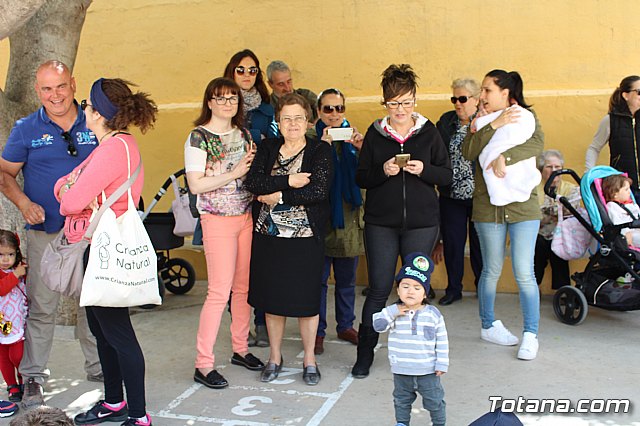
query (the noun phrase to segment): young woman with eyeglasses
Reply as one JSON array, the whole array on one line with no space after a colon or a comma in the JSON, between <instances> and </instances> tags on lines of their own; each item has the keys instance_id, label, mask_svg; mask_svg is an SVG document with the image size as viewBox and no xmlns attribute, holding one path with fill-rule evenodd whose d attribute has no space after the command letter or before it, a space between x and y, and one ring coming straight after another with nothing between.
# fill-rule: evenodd
<instances>
[{"instance_id":1,"label":"young woman with eyeglasses","mask_svg":"<svg viewBox=\"0 0 640 426\"><path fill-rule=\"evenodd\" d=\"M610 156L610 166L628 174L632 181L631 189L637 199L640 195L640 165L639 161L640 155L640 126L636 120L640 106L640 76L632 75L624 78L610 97L608 114L603 117L594 136L593 140L586 153L586 168L589 169L596 165L600 152L605 145L609 144Z\"/></svg>"},{"instance_id":2,"label":"young woman with eyeglasses","mask_svg":"<svg viewBox=\"0 0 640 426\"><path fill-rule=\"evenodd\" d=\"M55 185L55 193L60 201L60 212L66 216L65 233L69 241L78 241L84 234L84 229L78 229L80 225L88 226L92 206L99 207L105 199L100 195L110 196L128 179L129 173L138 167L140 160L139 148L135 138L127 130L132 126L137 126L143 134L154 125L158 108L145 92L131 92L132 83L119 79L100 79L92 84L89 100L82 100L81 106L85 113L87 127L93 132L100 143L87 159L67 175L60 178ZM86 306L86 311L89 327L95 338L104 377L104 400L99 401L89 410L76 416L75 425L90 425L108 421L123 421L122 425L133 426L149 426L153 423L146 411L145 382L145 363L143 353L130 320L128 308ZM144 167L141 167L138 177L131 187L131 192L135 205L139 201L144 181ZM111 208L117 216L121 216L127 209L128 202L126 193L112 204ZM77 216L86 217L87 221L77 220ZM73 235L66 231L76 227ZM123 383L126 390L126 402L123 390Z\"/></svg>"},{"instance_id":3,"label":"young woman with eyeglasses","mask_svg":"<svg viewBox=\"0 0 640 426\"><path fill-rule=\"evenodd\" d=\"M439 305L449 305L462 298L465 248L468 234L469 241L471 266L474 273L476 287L482 268L482 262L478 238L472 219L472 199L474 188L473 163L462 156L461 147L470 125L478 110L480 86L474 79L455 79L452 84L453 95L451 99L454 109L443 114L436 125L447 147L452 167L456 172L450 185L439 187L440 214L442 219L440 228L441 238L433 257L438 263L443 252L445 266L447 271L448 283L445 294L439 301Z\"/></svg>"},{"instance_id":4,"label":"young woman with eyeglasses","mask_svg":"<svg viewBox=\"0 0 640 426\"><path fill-rule=\"evenodd\" d=\"M344 94L337 89L332 88L322 91L318 97L317 106L319 120L315 123L316 136L331 145L334 168L334 174L330 194L331 218L325 242L325 258L322 282L322 293L319 323L314 350L317 355L324 352L323 344L327 325L326 311L327 299L327 282L333 266L335 285L335 310L337 326L336 331L339 339L357 344L357 331L353 328L355 300L355 282L358 257L364 253L362 224L360 218L363 206L361 191L355 182L355 174L358 164L358 152L362 145L363 135L350 125L345 116L346 107ZM334 140L329 130L333 128L352 128L353 132L347 140Z\"/></svg>"},{"instance_id":5,"label":"young woman with eyeglasses","mask_svg":"<svg viewBox=\"0 0 640 426\"><path fill-rule=\"evenodd\" d=\"M359 336L357 359L351 374L358 379L368 376L379 334L373 328L371 315L382 310L392 289L398 256L404 257L413 252L431 253L436 243L439 225L439 207L435 185L443 186L451 183L452 173L446 148L434 123L415 111L417 84L417 76L409 64L390 65L382 74L383 104L388 115L374 122L367 131L361 151L356 178L357 185L366 190L364 241L368 267L369 289L363 308Z\"/></svg>"},{"instance_id":6,"label":"young woman with eyeglasses","mask_svg":"<svg viewBox=\"0 0 640 426\"><path fill-rule=\"evenodd\" d=\"M259 144L263 139L277 137L277 126L274 118L275 114L270 102L269 94L257 56L249 48L235 53L231 58L224 71L224 77L236 82L241 89L242 97L242 111L245 118L245 127L250 131L254 141Z\"/></svg>"},{"instance_id":7,"label":"young woman with eyeglasses","mask_svg":"<svg viewBox=\"0 0 640 426\"><path fill-rule=\"evenodd\" d=\"M231 79L217 78L210 82L205 90L200 116L193 122L197 127L191 131L185 145L185 170L190 189L198 197L197 202L203 233L203 242L208 275L208 292L201 312L197 336L194 380L210 388L223 388L228 386L228 382L215 368L214 350L222 315L232 292L231 311L232 315L231 332L233 353L231 363L252 370L260 370L265 366L258 358L249 353L247 340L250 323L250 307L247 301L249 282L249 265L251 249L253 224L250 211L254 196L245 188L244 181L254 157L255 151L249 134L243 127L242 95L240 87Z\"/></svg>"}]
</instances>

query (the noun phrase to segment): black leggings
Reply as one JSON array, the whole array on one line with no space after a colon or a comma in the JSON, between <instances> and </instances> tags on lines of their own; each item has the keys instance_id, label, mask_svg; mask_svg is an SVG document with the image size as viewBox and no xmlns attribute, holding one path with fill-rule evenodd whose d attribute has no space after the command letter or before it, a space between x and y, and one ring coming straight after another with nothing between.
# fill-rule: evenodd
<instances>
[{"instance_id":1,"label":"black leggings","mask_svg":"<svg viewBox=\"0 0 640 426\"><path fill-rule=\"evenodd\" d=\"M402 263L405 256L413 252L421 252L430 256L435 244L438 233L438 226L406 230L365 224L364 239L368 268L369 290L363 308L361 321L364 326L372 326L372 315L380 311L384 308L393 286L396 270L398 255L402 256Z\"/></svg>"},{"instance_id":2,"label":"black leggings","mask_svg":"<svg viewBox=\"0 0 640 426\"><path fill-rule=\"evenodd\" d=\"M145 362L143 353L130 320L129 309L125 307L120 308L91 306L86 306L86 311L89 328L96 339L98 353L104 378L105 399L107 403L116 404L124 400L123 387L123 381L127 392L127 398L129 417L140 418L146 415L145 387L144 383L145 373ZM89 246L84 255L84 265L86 270L90 248Z\"/></svg>"},{"instance_id":3,"label":"black leggings","mask_svg":"<svg viewBox=\"0 0 640 426\"><path fill-rule=\"evenodd\" d=\"M104 376L105 402L115 404L125 400L122 387L123 381L127 392L127 399L130 417L140 418L146 415L144 378L145 374L145 364L144 357L131 323L128 308L120 308L89 306L86 309L89 327L96 339L98 352Z\"/></svg>"}]
</instances>

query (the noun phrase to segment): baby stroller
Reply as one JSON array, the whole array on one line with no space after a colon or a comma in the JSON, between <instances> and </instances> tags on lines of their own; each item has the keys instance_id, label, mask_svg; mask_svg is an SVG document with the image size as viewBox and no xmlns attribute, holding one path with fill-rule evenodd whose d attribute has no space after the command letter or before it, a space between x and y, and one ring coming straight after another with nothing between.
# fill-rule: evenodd
<instances>
[{"instance_id":1,"label":"baby stroller","mask_svg":"<svg viewBox=\"0 0 640 426\"><path fill-rule=\"evenodd\" d=\"M640 228L640 220L614 226L609 216L602 192L601 181L604 177L622 173L613 168L605 166L598 166L589 170L581 179L573 170L565 169L553 172L545 185L544 190L547 195L555 199L557 194L551 184L558 175L569 174L580 186L582 198L590 219L590 224L565 197L558 197L559 201L589 232L598 243L598 250L590 256L589 261L583 272L574 273L571 278L575 283L575 287L568 285L562 287L555 293L553 303L554 311L558 319L565 324L578 325L586 318L589 305L612 311L631 311L640 309L640 252L628 247L626 240L620 232L623 227ZM621 280L621 276L627 279Z\"/></svg>"},{"instance_id":2,"label":"baby stroller","mask_svg":"<svg viewBox=\"0 0 640 426\"><path fill-rule=\"evenodd\" d=\"M151 213L151 211L175 180L181 176L186 180L184 168L169 176L147 208L141 216L146 229L157 254L158 270L160 281L168 291L174 294L185 294L193 288L196 278L195 268L186 260L181 258L171 258L170 251L184 245L184 237L174 235L175 218L171 212L161 213ZM182 193L186 193L185 187L178 187Z\"/></svg>"}]
</instances>

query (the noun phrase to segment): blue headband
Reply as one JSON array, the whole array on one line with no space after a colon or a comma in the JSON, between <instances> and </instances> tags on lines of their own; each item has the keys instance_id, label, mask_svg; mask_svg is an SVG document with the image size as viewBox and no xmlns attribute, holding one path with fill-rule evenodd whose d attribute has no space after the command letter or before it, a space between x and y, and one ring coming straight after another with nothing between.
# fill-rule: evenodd
<instances>
[{"instance_id":1,"label":"blue headband","mask_svg":"<svg viewBox=\"0 0 640 426\"><path fill-rule=\"evenodd\" d=\"M90 93L90 99L92 106L92 108L99 112L106 120L111 120L115 116L118 111L118 109L109 99L104 92L102 88L102 83L105 78L101 78L96 80L92 86Z\"/></svg>"}]
</instances>

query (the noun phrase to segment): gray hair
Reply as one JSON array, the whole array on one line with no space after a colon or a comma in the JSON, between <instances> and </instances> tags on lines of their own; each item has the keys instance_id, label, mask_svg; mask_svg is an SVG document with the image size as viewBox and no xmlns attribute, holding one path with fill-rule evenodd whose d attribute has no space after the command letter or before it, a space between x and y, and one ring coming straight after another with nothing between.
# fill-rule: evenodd
<instances>
[{"instance_id":1,"label":"gray hair","mask_svg":"<svg viewBox=\"0 0 640 426\"><path fill-rule=\"evenodd\" d=\"M273 72L284 72L289 71L290 73L290 69L288 65L284 62L280 60L274 60L267 66L266 73L268 81L272 82L272 76Z\"/></svg>"},{"instance_id":2,"label":"gray hair","mask_svg":"<svg viewBox=\"0 0 640 426\"><path fill-rule=\"evenodd\" d=\"M453 81L451 87L453 89L457 89L461 88L467 90L473 97L477 98L480 94L481 89L479 84L473 79L469 78L458 78Z\"/></svg>"},{"instance_id":3,"label":"gray hair","mask_svg":"<svg viewBox=\"0 0 640 426\"><path fill-rule=\"evenodd\" d=\"M565 162L564 158L562 154L559 150L549 149L551 150L546 150L539 154L537 158L537 167L541 172L547 160L552 157L555 157L559 159L563 168Z\"/></svg>"}]
</instances>

